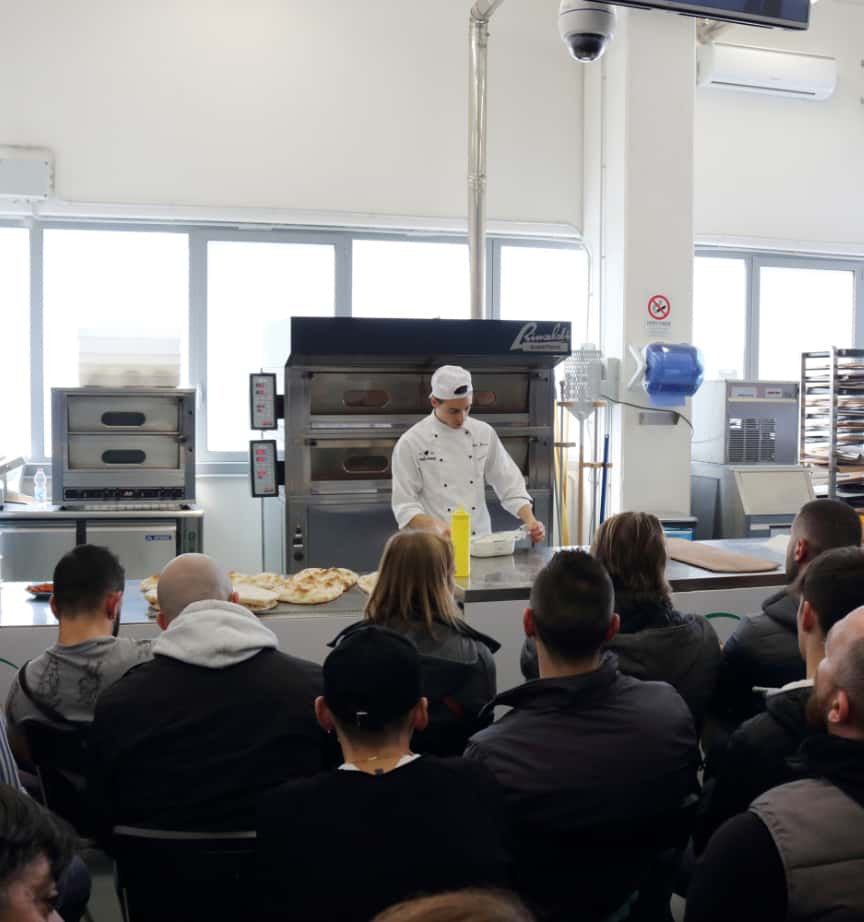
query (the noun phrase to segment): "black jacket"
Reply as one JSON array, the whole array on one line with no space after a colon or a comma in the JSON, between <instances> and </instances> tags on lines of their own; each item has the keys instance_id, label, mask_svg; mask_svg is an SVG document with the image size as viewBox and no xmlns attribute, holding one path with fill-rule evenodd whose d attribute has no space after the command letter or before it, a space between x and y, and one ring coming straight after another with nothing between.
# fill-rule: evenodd
<instances>
[{"instance_id":1,"label":"black jacket","mask_svg":"<svg viewBox=\"0 0 864 922\"><path fill-rule=\"evenodd\" d=\"M342 769L284 785L262 798L259 809L257 849L261 874L262 918L308 922L366 922L387 906L414 896L477 886L506 887L509 882L505 835L503 793L490 772L480 765L463 760L425 756L380 776Z\"/></svg>"},{"instance_id":2,"label":"black jacket","mask_svg":"<svg viewBox=\"0 0 864 922\"><path fill-rule=\"evenodd\" d=\"M516 883L526 897L555 918L600 919L610 914L638 887L648 859L673 830L668 818L678 815L681 804L697 787L698 752L692 718L680 695L666 683L645 682L620 674L615 657L607 652L598 670L581 676L533 681L499 695L493 703L513 709L471 739L465 755L488 766L505 788L514 846Z\"/></svg>"},{"instance_id":3,"label":"black jacket","mask_svg":"<svg viewBox=\"0 0 864 922\"><path fill-rule=\"evenodd\" d=\"M748 720L732 734L727 747L715 764L708 766L713 776L706 781L694 843L697 853L702 851L713 833L729 818L745 811L758 796L774 787L795 779L796 775L787 763L795 755L804 739L810 735L806 717L806 706L812 694L812 687L798 687L766 698L766 711Z\"/></svg>"},{"instance_id":4,"label":"black jacket","mask_svg":"<svg viewBox=\"0 0 864 922\"><path fill-rule=\"evenodd\" d=\"M129 672L98 698L91 734L91 748L94 758L89 790L108 823L183 830L239 830L253 828L257 796L290 778L315 774L328 765L326 737L315 722L313 699L323 692L320 666L267 648L245 661L223 668L207 668L159 655Z\"/></svg>"},{"instance_id":5,"label":"black jacket","mask_svg":"<svg viewBox=\"0 0 864 922\"><path fill-rule=\"evenodd\" d=\"M764 699L759 693L752 693L753 686L776 688L805 678L805 665L798 649L797 628L798 597L784 590L764 600L761 614L742 619L731 636L724 645L722 662L713 711L722 725L732 728L762 710Z\"/></svg>"},{"instance_id":6,"label":"black jacket","mask_svg":"<svg viewBox=\"0 0 864 922\"><path fill-rule=\"evenodd\" d=\"M430 634L422 623L409 626L398 623L387 625L410 639L420 652L423 693L429 700L429 726L424 732L415 734L412 744L414 751L442 756L461 755L469 737L489 721L481 722L479 713L496 694L496 670L493 654L500 648L500 644L461 621L454 625L441 621L434 625L434 633ZM334 647L342 637L369 622L361 621L346 627L328 646Z\"/></svg>"},{"instance_id":7,"label":"black jacket","mask_svg":"<svg viewBox=\"0 0 864 922\"><path fill-rule=\"evenodd\" d=\"M631 600L619 593L616 597L616 608L621 618L621 630L606 648L616 655L621 673L647 681L666 681L676 689L690 708L698 732L701 728L710 702L713 698L722 657L719 640L710 622L701 616L679 614L665 600L651 599ZM527 638L523 646L521 657L522 673L528 680L538 678L537 652L533 638Z\"/></svg>"}]
</instances>

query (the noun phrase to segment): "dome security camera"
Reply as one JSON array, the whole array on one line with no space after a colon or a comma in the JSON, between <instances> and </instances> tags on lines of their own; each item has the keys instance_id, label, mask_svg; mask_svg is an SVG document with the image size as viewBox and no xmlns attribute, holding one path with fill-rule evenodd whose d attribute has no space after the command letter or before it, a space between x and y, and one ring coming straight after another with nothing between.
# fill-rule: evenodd
<instances>
[{"instance_id":1,"label":"dome security camera","mask_svg":"<svg viewBox=\"0 0 864 922\"><path fill-rule=\"evenodd\" d=\"M573 58L585 62L595 61L602 55L613 36L616 18L614 10L605 4L588 0L561 0L558 17L559 31Z\"/></svg>"}]
</instances>

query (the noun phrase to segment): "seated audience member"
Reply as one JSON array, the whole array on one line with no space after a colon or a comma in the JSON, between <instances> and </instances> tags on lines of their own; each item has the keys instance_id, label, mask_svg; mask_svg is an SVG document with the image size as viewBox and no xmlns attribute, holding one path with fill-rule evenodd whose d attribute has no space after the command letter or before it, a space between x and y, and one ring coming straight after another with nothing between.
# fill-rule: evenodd
<instances>
[{"instance_id":1,"label":"seated audience member","mask_svg":"<svg viewBox=\"0 0 864 922\"><path fill-rule=\"evenodd\" d=\"M388 909L376 916L373 922L534 922L533 917L524 905L511 894L502 891L464 890L455 892L420 898L402 903Z\"/></svg>"},{"instance_id":2,"label":"seated audience member","mask_svg":"<svg viewBox=\"0 0 864 922\"><path fill-rule=\"evenodd\" d=\"M107 548L89 545L78 545L58 562L53 575L54 590L49 604L59 623L57 642L42 654L24 665L11 685L6 706L14 743L15 725L25 718L34 718L51 723L90 723L98 695L131 668L151 658L151 641L117 636L124 588L125 573L117 558Z\"/></svg>"},{"instance_id":3,"label":"seated audience member","mask_svg":"<svg viewBox=\"0 0 864 922\"><path fill-rule=\"evenodd\" d=\"M432 532L410 530L397 533L388 542L382 555L377 582L366 606L365 621L347 628L333 643L365 623L381 625L408 637L420 651L424 695L429 701L429 727L414 737L416 751L442 755L461 755L468 738L481 727L477 715L496 694L496 671L493 655L500 647L498 643L473 629L462 619L454 599L454 562L452 546L449 541Z\"/></svg>"},{"instance_id":4,"label":"seated audience member","mask_svg":"<svg viewBox=\"0 0 864 922\"><path fill-rule=\"evenodd\" d=\"M106 822L175 830L234 831L253 828L254 806L259 794L293 776L314 774L325 766L326 739L313 720L312 705L321 688L321 667L277 651L277 638L255 615L239 605L228 576L206 555L188 554L176 558L164 568L158 584L159 624L163 632L153 643L153 659L132 670L99 697L91 733L93 764L90 791Z\"/></svg>"},{"instance_id":5,"label":"seated audience member","mask_svg":"<svg viewBox=\"0 0 864 922\"><path fill-rule=\"evenodd\" d=\"M57 894L54 902L64 922L78 922L86 910L91 888L91 881L88 869L79 857L74 856L55 879ZM5 722L0 714L0 792L8 792L6 798L0 793L0 815L4 815L4 806L14 801L7 789L13 789L24 797L28 797L21 782L13 755L6 735ZM2 868L8 859L3 856L7 834L13 834L4 823L0 828L0 922L8 922L4 912L4 893L6 873ZM8 920L40 919L45 917L17 915L13 913ZM62 823L56 823L59 830L67 828ZM74 840L70 834L70 849ZM16 816L14 808L11 814ZM15 910L20 911L20 904Z\"/></svg>"},{"instance_id":6,"label":"seated audience member","mask_svg":"<svg viewBox=\"0 0 864 922\"><path fill-rule=\"evenodd\" d=\"M733 728L762 709L762 696L752 692L754 687L777 688L805 677L805 667L798 648L797 629L798 594L796 584L814 558L826 550L861 545L862 537L861 522L856 512L846 503L830 499L818 499L804 505L793 522L786 554L786 588L766 599L762 605L762 613L742 619L724 646L715 706L712 710L722 724Z\"/></svg>"},{"instance_id":7,"label":"seated audience member","mask_svg":"<svg viewBox=\"0 0 864 922\"><path fill-rule=\"evenodd\" d=\"M713 695L722 655L716 631L704 617L680 614L673 608L665 575L667 560L665 539L661 523L653 514L626 512L608 518L596 531L591 552L609 573L615 592L615 610L620 619L620 630L605 647L616 655L620 672L643 680L667 682L676 688L691 710L697 730L701 727L708 704ZM522 671L526 679L538 678L536 647L532 637L525 640L522 655Z\"/></svg>"},{"instance_id":8,"label":"seated audience member","mask_svg":"<svg viewBox=\"0 0 864 922\"><path fill-rule=\"evenodd\" d=\"M365 922L383 908L410 897L470 886L507 885L507 859L504 847L502 792L485 767L458 758L446 759L411 752L411 735L427 723L427 700L421 696L421 664L416 648L407 638L371 624L344 636L324 663L324 695L314 703L320 725L338 737L345 760L338 770L312 778L292 781L262 797L258 810L257 843L262 882L259 888L265 895L264 916L301 922Z\"/></svg>"},{"instance_id":9,"label":"seated audience member","mask_svg":"<svg viewBox=\"0 0 864 922\"><path fill-rule=\"evenodd\" d=\"M536 640L540 678L499 695L492 703L513 709L471 739L465 755L489 767L504 787L514 847L514 872L518 889L543 919L603 920L629 904L646 878L649 865L666 845L685 802L697 788L698 751L691 714L680 695L667 683L642 681L620 673L613 653L602 652L618 631L620 618L613 611L614 586L601 564L583 551L559 551L536 578L524 617L525 634Z\"/></svg>"},{"instance_id":10,"label":"seated audience member","mask_svg":"<svg viewBox=\"0 0 864 922\"><path fill-rule=\"evenodd\" d=\"M843 548L824 552L810 564L800 581L800 604L797 618L799 649L806 666L806 678L767 696L765 712L746 721L731 737L718 774L706 786L703 796L703 813L695 840L698 851L702 849L710 836L726 819L745 811L753 800L764 792L793 778L787 762L810 732L806 715L816 671L825 654L825 638L833 625L864 602L864 548Z\"/></svg>"},{"instance_id":11,"label":"seated audience member","mask_svg":"<svg viewBox=\"0 0 864 922\"><path fill-rule=\"evenodd\" d=\"M816 732L801 745L796 766L802 777L759 796L745 812L727 821L711 839L695 873L687 898L686 922L785 922L791 920L864 919L864 848L861 843L864 826L864 606L838 621L827 634L824 658L816 669L814 689L806 710Z\"/></svg>"},{"instance_id":12,"label":"seated audience member","mask_svg":"<svg viewBox=\"0 0 864 922\"><path fill-rule=\"evenodd\" d=\"M0 922L64 922L55 910L59 895L57 883L72 860L74 852L74 837L64 824L22 792L11 785L0 785Z\"/></svg>"}]
</instances>

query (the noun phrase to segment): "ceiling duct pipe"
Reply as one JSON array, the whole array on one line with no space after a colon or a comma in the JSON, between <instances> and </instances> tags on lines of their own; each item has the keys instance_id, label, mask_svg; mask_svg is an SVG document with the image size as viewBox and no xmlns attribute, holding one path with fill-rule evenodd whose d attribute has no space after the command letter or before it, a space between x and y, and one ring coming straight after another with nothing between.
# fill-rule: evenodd
<instances>
[{"instance_id":1,"label":"ceiling duct pipe","mask_svg":"<svg viewBox=\"0 0 864 922\"><path fill-rule=\"evenodd\" d=\"M470 277L470 315L472 319L480 319L484 317L486 278L486 244L485 209L486 187L486 120L488 25L491 17L504 0L476 0L471 10L469 24L470 55L469 123L468 221Z\"/></svg>"}]
</instances>

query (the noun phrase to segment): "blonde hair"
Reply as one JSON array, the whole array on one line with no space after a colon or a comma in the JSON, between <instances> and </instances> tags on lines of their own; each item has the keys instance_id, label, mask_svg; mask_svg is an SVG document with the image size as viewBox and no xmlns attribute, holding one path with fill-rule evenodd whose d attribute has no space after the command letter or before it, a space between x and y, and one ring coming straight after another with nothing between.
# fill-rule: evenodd
<instances>
[{"instance_id":1,"label":"blonde hair","mask_svg":"<svg viewBox=\"0 0 864 922\"><path fill-rule=\"evenodd\" d=\"M387 542L380 561L378 579L365 608L365 618L372 623L396 628L421 622L431 634L436 621L454 624L460 620L453 596L454 557L451 543L437 534L426 531L405 530L393 535Z\"/></svg>"},{"instance_id":2,"label":"blonde hair","mask_svg":"<svg viewBox=\"0 0 864 922\"><path fill-rule=\"evenodd\" d=\"M591 550L592 554L608 571L616 592L639 596L668 597L671 591L665 576L667 557L665 537L660 520L652 514L637 512L624 512L611 517L601 524L595 534Z\"/></svg>"}]
</instances>

